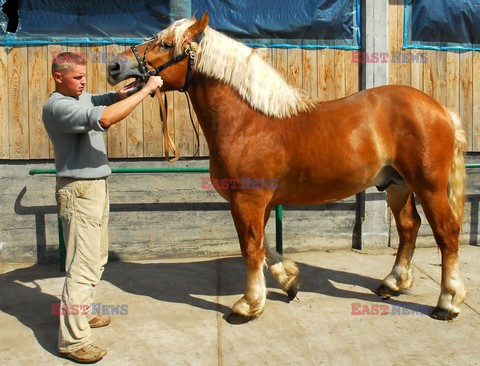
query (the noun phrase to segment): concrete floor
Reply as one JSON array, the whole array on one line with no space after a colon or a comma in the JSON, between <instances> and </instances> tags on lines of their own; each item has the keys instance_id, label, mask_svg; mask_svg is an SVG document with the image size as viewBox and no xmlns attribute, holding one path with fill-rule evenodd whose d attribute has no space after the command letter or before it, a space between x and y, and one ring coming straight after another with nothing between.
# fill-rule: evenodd
<instances>
[{"instance_id":1,"label":"concrete floor","mask_svg":"<svg viewBox=\"0 0 480 366\"><path fill-rule=\"evenodd\" d=\"M99 346L108 349L108 354L98 365L377 365L480 365L480 247L462 246L460 254L462 276L469 291L460 316L454 322L441 322L424 315L352 315L352 304L371 305L388 305L389 313L399 306L405 307L419 305L421 309L432 310L439 294L439 254L437 248L417 249L415 256L415 284L410 293L388 301L383 300L372 293L381 279L389 272L394 260L394 251L389 249L379 252L338 251L301 253L288 256L299 263L302 274L302 290L291 304L268 275L269 293L264 315L246 325L232 326L223 319L243 291L245 272L240 258L226 258L129 262L113 262L108 265L97 291L97 302L109 305L126 305L129 314L116 316L109 327L93 330L93 341ZM56 349L58 317L51 315L51 304L58 301L64 280L57 266L0 264L0 365L69 365L70 361L59 356Z\"/></svg>"}]
</instances>

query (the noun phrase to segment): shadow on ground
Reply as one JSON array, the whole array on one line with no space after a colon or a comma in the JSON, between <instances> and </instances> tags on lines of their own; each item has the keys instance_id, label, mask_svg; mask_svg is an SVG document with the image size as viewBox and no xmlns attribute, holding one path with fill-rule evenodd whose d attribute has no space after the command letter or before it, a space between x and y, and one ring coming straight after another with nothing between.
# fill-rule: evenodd
<instances>
[{"instance_id":1,"label":"shadow on ground","mask_svg":"<svg viewBox=\"0 0 480 366\"><path fill-rule=\"evenodd\" d=\"M225 316L229 314L230 308L213 301L202 299L196 296L217 296L242 295L245 284L245 271L242 258L234 257L191 262L148 263L112 262L108 265L102 279L130 294L146 296L165 302L185 304L209 311L219 312ZM60 294L64 274L59 272L57 266L52 264L41 264L30 267L18 269L0 275L0 310L17 318L19 322L31 329L40 345L49 352L57 356L58 317L51 314L52 304L59 301L57 297L42 291L40 281L57 278ZM298 263L301 271L302 279L301 291L315 293L327 296L380 303L385 302L372 292L380 284L380 279L373 278L350 272L333 270L302 263ZM369 289L372 293L365 293L339 289L332 282ZM288 297L273 291L269 296L269 301L277 301L288 302ZM419 305L432 309L423 304L416 304L396 300L395 305L409 307ZM272 277L267 274L267 283L269 287L277 287Z\"/></svg>"}]
</instances>

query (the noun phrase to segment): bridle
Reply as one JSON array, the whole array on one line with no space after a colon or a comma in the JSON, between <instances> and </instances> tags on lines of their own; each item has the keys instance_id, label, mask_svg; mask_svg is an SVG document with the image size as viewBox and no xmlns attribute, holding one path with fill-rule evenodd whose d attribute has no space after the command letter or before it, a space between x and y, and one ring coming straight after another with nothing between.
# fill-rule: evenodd
<instances>
[{"instance_id":1,"label":"bridle","mask_svg":"<svg viewBox=\"0 0 480 366\"><path fill-rule=\"evenodd\" d=\"M189 58L188 62L186 78L184 86L178 91L185 92L188 88L191 81L192 71L195 63L198 46L204 36L203 32L191 42L189 44L183 52L161 65L153 69L148 69L146 62L147 51L155 40L154 38L149 42L142 57L140 55L135 45L130 47L138 63L141 74L142 72L141 78L143 82L146 82L150 76L158 75L162 71L170 66L182 61L187 57Z\"/></svg>"},{"instance_id":2,"label":"bridle","mask_svg":"<svg viewBox=\"0 0 480 366\"><path fill-rule=\"evenodd\" d=\"M199 43L203 38L204 34L203 32L190 42L186 49L180 54L161 65L153 69L148 69L146 62L146 56L149 48L155 40L154 38L149 42L142 57L140 55L135 45L130 47L138 63L141 73L140 77L143 83L146 83L150 76L158 75L162 71L170 66L182 61L188 56L188 62L186 78L184 85L179 91L186 92L191 82L193 66L194 68ZM168 130L167 117L168 105L166 95L157 89L156 93L160 106L160 117L162 121L162 128L164 139L164 155L166 160L172 163L176 161L180 158L180 154ZM197 149L194 156L199 152L200 144L199 132L193 120L190 102L187 93L185 93L189 110L190 120L196 136L197 145ZM174 153L174 157L170 158L169 153L171 149Z\"/></svg>"}]
</instances>

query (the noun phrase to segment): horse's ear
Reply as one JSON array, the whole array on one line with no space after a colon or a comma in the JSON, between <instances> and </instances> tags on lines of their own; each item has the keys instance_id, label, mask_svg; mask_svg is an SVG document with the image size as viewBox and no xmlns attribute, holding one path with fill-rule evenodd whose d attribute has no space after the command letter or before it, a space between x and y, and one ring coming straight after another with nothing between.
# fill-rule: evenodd
<instances>
[{"instance_id":1,"label":"horse's ear","mask_svg":"<svg viewBox=\"0 0 480 366\"><path fill-rule=\"evenodd\" d=\"M193 25L189 27L188 32L189 36L193 38L197 37L200 34L204 31L208 24L209 20L209 18L208 11L205 11L200 20L196 21Z\"/></svg>"}]
</instances>

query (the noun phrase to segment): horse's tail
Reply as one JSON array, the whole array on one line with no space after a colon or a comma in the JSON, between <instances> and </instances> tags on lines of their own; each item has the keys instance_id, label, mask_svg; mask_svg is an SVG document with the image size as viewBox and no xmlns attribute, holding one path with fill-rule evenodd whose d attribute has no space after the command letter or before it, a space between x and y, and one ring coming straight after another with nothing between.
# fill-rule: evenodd
<instances>
[{"instance_id":1,"label":"horse's tail","mask_svg":"<svg viewBox=\"0 0 480 366\"><path fill-rule=\"evenodd\" d=\"M448 188L448 196L450 205L458 222L461 223L463 218L465 201L466 179L465 161L464 156L467 146L467 142L466 135L459 117L454 112L447 110L454 127L455 137L454 153L451 172L450 173Z\"/></svg>"}]
</instances>

